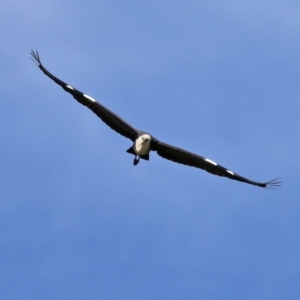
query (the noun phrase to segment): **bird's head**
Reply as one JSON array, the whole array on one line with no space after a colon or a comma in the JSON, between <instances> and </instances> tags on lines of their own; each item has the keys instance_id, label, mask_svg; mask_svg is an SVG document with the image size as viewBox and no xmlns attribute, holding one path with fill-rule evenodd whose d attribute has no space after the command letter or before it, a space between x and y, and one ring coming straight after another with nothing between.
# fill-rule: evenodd
<instances>
[{"instance_id":1,"label":"bird's head","mask_svg":"<svg viewBox=\"0 0 300 300\"><path fill-rule=\"evenodd\" d=\"M140 136L140 137L142 144L147 143L149 143L151 140L151 136L148 134L144 134Z\"/></svg>"}]
</instances>

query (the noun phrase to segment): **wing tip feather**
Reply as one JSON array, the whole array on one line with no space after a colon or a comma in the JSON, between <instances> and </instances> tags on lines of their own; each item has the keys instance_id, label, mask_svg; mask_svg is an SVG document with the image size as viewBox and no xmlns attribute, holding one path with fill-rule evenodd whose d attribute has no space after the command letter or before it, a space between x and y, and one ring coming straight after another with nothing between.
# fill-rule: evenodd
<instances>
[{"instance_id":1,"label":"wing tip feather","mask_svg":"<svg viewBox=\"0 0 300 300\"><path fill-rule=\"evenodd\" d=\"M282 181L277 180L279 179L278 177L265 183L263 183L261 187L263 187L269 189L275 189L281 186L282 182Z\"/></svg>"},{"instance_id":2,"label":"wing tip feather","mask_svg":"<svg viewBox=\"0 0 300 300\"><path fill-rule=\"evenodd\" d=\"M31 59L38 67L42 65L40 59L37 49L36 51L32 50L31 49L30 55L31 53L31 57L30 57Z\"/></svg>"}]
</instances>

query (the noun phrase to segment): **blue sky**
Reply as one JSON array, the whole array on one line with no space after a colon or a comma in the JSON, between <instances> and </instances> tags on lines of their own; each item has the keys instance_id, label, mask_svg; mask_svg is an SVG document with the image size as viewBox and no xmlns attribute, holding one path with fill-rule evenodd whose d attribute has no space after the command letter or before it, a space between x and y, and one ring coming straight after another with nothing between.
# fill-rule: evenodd
<instances>
[{"instance_id":1,"label":"blue sky","mask_svg":"<svg viewBox=\"0 0 300 300\"><path fill-rule=\"evenodd\" d=\"M138 1L22 1L2 2L0 14L1 54L0 166L0 299L299 299L300 262L299 145L300 4L295 1ZM43 63L54 75L101 102L137 128L147 131L159 139L209 158L243 176L258 181L267 181L279 176L284 184L277 191L267 190L212 175L204 171L169 162L152 153L149 162L141 161L137 168L132 165L133 157L125 152L132 143L111 130L94 115L44 75L29 59L31 49L39 51Z\"/></svg>"}]
</instances>

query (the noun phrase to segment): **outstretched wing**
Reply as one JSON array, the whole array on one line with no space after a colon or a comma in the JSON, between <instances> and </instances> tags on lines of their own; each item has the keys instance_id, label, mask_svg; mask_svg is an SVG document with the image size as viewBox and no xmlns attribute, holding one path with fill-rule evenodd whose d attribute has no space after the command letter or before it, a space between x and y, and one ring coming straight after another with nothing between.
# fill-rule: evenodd
<instances>
[{"instance_id":1,"label":"outstretched wing","mask_svg":"<svg viewBox=\"0 0 300 300\"><path fill-rule=\"evenodd\" d=\"M157 151L158 155L164 158L172 161L178 163L202 169L212 174L225 177L250 184L265 188L274 188L280 186L281 182L276 179L263 183L250 180L239 175L232 171L227 169L222 166L211 160L187 151L159 141L159 140L153 138L152 146L151 150Z\"/></svg>"},{"instance_id":2,"label":"outstretched wing","mask_svg":"<svg viewBox=\"0 0 300 300\"><path fill-rule=\"evenodd\" d=\"M46 75L59 85L66 91L72 95L78 102L92 110L104 123L117 132L123 136L132 140L133 142L137 137L139 131L126 122L116 114L111 111L91 97L83 93L62 81L53 75L42 65L38 52L31 51L32 59L43 72Z\"/></svg>"}]
</instances>

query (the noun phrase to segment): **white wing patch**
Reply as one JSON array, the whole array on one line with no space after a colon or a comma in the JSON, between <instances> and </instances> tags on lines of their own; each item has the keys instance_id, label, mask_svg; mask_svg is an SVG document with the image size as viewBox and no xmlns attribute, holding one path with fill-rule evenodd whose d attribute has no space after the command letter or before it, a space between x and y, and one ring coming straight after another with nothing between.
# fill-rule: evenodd
<instances>
[{"instance_id":1,"label":"white wing patch","mask_svg":"<svg viewBox=\"0 0 300 300\"><path fill-rule=\"evenodd\" d=\"M226 170L228 173L234 176L235 175L232 171L228 170Z\"/></svg>"},{"instance_id":2,"label":"white wing patch","mask_svg":"<svg viewBox=\"0 0 300 300\"><path fill-rule=\"evenodd\" d=\"M66 85L67 88L73 90L75 89L69 85Z\"/></svg>"},{"instance_id":3,"label":"white wing patch","mask_svg":"<svg viewBox=\"0 0 300 300\"><path fill-rule=\"evenodd\" d=\"M213 161L207 158L204 160L206 161L216 166L218 166L216 165L218 164Z\"/></svg>"},{"instance_id":4,"label":"white wing patch","mask_svg":"<svg viewBox=\"0 0 300 300\"><path fill-rule=\"evenodd\" d=\"M84 97L93 102L95 102L97 101L93 98L85 94L83 94Z\"/></svg>"}]
</instances>

